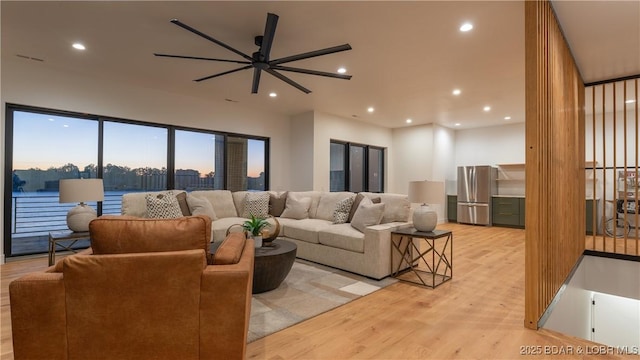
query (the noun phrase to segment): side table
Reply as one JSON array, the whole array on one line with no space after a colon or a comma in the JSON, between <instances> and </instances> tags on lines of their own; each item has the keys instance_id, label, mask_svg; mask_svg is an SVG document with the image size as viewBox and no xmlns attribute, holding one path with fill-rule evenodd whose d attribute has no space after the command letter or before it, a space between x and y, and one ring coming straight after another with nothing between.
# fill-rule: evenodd
<instances>
[{"instance_id":1,"label":"side table","mask_svg":"<svg viewBox=\"0 0 640 360\"><path fill-rule=\"evenodd\" d=\"M279 239L275 239L272 247L260 247L255 249L255 257L252 294L256 294L261 293L275 289L282 283L289 273L296 258L297 248L296 244L290 241Z\"/></svg>"},{"instance_id":2,"label":"side table","mask_svg":"<svg viewBox=\"0 0 640 360\"><path fill-rule=\"evenodd\" d=\"M48 243L48 257L49 267L55 263L55 254L58 246L62 250L70 251L76 253L77 251L71 247L78 241L90 239L90 232L75 232L68 230L64 231L55 231L49 232Z\"/></svg>"},{"instance_id":3,"label":"side table","mask_svg":"<svg viewBox=\"0 0 640 360\"><path fill-rule=\"evenodd\" d=\"M395 230L391 233L392 255L392 267L394 264L393 254L400 255L400 259L392 275L400 280L432 288L436 287L452 279L453 261L453 235L451 231L441 230L435 230L431 232L421 232L412 228ZM421 245L427 246L425 250L421 251ZM415 238L423 241L415 242Z\"/></svg>"}]
</instances>

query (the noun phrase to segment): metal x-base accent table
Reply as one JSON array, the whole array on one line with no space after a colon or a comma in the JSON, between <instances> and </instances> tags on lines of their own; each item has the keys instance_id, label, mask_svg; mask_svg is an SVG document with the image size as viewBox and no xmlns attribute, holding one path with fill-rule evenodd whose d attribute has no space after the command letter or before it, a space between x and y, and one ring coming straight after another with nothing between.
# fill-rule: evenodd
<instances>
[{"instance_id":1,"label":"metal x-base accent table","mask_svg":"<svg viewBox=\"0 0 640 360\"><path fill-rule=\"evenodd\" d=\"M71 247L78 241L83 240L90 239L90 232L75 232L68 230L66 231L55 231L49 232L49 239L48 255L49 267L55 263L55 255L57 247L59 247L63 250L72 251L70 252L76 253L77 251ZM69 242L66 244L60 242L62 242Z\"/></svg>"},{"instance_id":2,"label":"metal x-base accent table","mask_svg":"<svg viewBox=\"0 0 640 360\"><path fill-rule=\"evenodd\" d=\"M400 280L409 282L428 287L435 288L443 283L452 279L453 261L453 235L451 231L441 230L435 230L431 232L422 232L418 231L413 228L395 230L391 233L392 255L392 266L394 266L394 253L401 256L392 275ZM424 251L420 250L420 244L427 245ZM423 239L416 243L413 239ZM411 272L412 276L406 276L407 272Z\"/></svg>"}]
</instances>

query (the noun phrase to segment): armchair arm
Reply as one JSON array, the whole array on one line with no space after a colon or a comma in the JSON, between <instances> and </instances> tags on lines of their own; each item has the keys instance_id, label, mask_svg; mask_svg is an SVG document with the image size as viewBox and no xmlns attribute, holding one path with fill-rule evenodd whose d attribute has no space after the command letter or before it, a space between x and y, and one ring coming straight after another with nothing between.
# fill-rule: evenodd
<instances>
[{"instance_id":1,"label":"armchair arm","mask_svg":"<svg viewBox=\"0 0 640 360\"><path fill-rule=\"evenodd\" d=\"M254 266L254 242L249 238L245 243L243 251L238 263L227 265L213 265L207 266L202 275L200 314L200 353L201 359L217 358L222 359L244 359L246 351L246 346L250 315Z\"/></svg>"},{"instance_id":2,"label":"armchair arm","mask_svg":"<svg viewBox=\"0 0 640 360\"><path fill-rule=\"evenodd\" d=\"M12 334L13 340L13 350L15 359L67 359L67 350L65 293L62 273L35 272L24 276L10 283L9 290L11 309Z\"/></svg>"}]
</instances>

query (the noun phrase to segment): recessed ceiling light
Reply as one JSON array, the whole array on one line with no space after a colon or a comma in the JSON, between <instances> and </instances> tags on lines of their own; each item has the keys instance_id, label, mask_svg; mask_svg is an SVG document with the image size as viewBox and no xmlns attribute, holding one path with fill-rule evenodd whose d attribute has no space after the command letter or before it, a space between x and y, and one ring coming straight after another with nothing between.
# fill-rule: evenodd
<instances>
[{"instance_id":1,"label":"recessed ceiling light","mask_svg":"<svg viewBox=\"0 0 640 360\"><path fill-rule=\"evenodd\" d=\"M467 32L473 29L473 25L470 23L464 23L460 28L459 30L462 32Z\"/></svg>"},{"instance_id":2,"label":"recessed ceiling light","mask_svg":"<svg viewBox=\"0 0 640 360\"><path fill-rule=\"evenodd\" d=\"M47 120L51 122L55 121L53 118L50 118Z\"/></svg>"},{"instance_id":3,"label":"recessed ceiling light","mask_svg":"<svg viewBox=\"0 0 640 360\"><path fill-rule=\"evenodd\" d=\"M85 50L86 48L83 44L79 43L75 43L71 46L75 49L80 50Z\"/></svg>"},{"instance_id":4,"label":"recessed ceiling light","mask_svg":"<svg viewBox=\"0 0 640 360\"><path fill-rule=\"evenodd\" d=\"M341 74L347 73L346 72L347 70L345 69L347 68L341 67L337 69L337 72Z\"/></svg>"},{"instance_id":5,"label":"recessed ceiling light","mask_svg":"<svg viewBox=\"0 0 640 360\"><path fill-rule=\"evenodd\" d=\"M273 92L272 92L268 94L270 95L269 96L273 98L277 97L277 93Z\"/></svg>"},{"instance_id":6,"label":"recessed ceiling light","mask_svg":"<svg viewBox=\"0 0 640 360\"><path fill-rule=\"evenodd\" d=\"M453 95L457 95L456 96L461 94L461 90L459 89L454 89L452 92Z\"/></svg>"},{"instance_id":7,"label":"recessed ceiling light","mask_svg":"<svg viewBox=\"0 0 640 360\"><path fill-rule=\"evenodd\" d=\"M511 120L511 117L510 116L506 116L505 115L504 120Z\"/></svg>"},{"instance_id":8,"label":"recessed ceiling light","mask_svg":"<svg viewBox=\"0 0 640 360\"><path fill-rule=\"evenodd\" d=\"M68 128L69 126L70 125L64 124L63 127Z\"/></svg>"},{"instance_id":9,"label":"recessed ceiling light","mask_svg":"<svg viewBox=\"0 0 640 360\"><path fill-rule=\"evenodd\" d=\"M375 109L372 107L368 107L367 110L369 113L373 113Z\"/></svg>"},{"instance_id":10,"label":"recessed ceiling light","mask_svg":"<svg viewBox=\"0 0 640 360\"><path fill-rule=\"evenodd\" d=\"M454 126L457 126L455 127L462 125L459 123L455 123Z\"/></svg>"},{"instance_id":11,"label":"recessed ceiling light","mask_svg":"<svg viewBox=\"0 0 640 360\"><path fill-rule=\"evenodd\" d=\"M491 110L491 107L490 106L486 106L482 109L486 112L487 112Z\"/></svg>"},{"instance_id":12,"label":"recessed ceiling light","mask_svg":"<svg viewBox=\"0 0 640 360\"><path fill-rule=\"evenodd\" d=\"M412 119L408 118L407 120L406 118L406 123L410 124L411 122L412 124Z\"/></svg>"},{"instance_id":13,"label":"recessed ceiling light","mask_svg":"<svg viewBox=\"0 0 640 360\"><path fill-rule=\"evenodd\" d=\"M626 100L625 103L629 104L637 102L635 101L637 100L629 99L631 100Z\"/></svg>"}]
</instances>

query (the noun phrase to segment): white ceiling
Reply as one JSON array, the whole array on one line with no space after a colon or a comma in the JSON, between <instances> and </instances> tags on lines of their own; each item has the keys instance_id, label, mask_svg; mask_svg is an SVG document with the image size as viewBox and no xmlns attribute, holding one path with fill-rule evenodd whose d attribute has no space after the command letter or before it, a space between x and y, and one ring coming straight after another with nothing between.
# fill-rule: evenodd
<instances>
[{"instance_id":1,"label":"white ceiling","mask_svg":"<svg viewBox=\"0 0 640 360\"><path fill-rule=\"evenodd\" d=\"M234 100L240 106L271 112L293 115L313 110L368 122L391 128L406 126L405 119L412 118L413 124L437 123L444 126L466 128L505 124L504 116L512 116L510 122L524 122L524 3L520 1L408 1L356 1L352 2L294 1L277 2L211 1L185 2L142 1L138 2L7 1L1 1L2 61L19 61L101 79L108 79L215 101ZM583 2L553 1L562 25L586 82L640 74L640 1L613 2L609 1ZM259 94L251 94L252 70L246 70L197 83L191 80L231 69L240 65L194 60L160 58L152 56L153 52L242 60L239 56L170 23L175 18L249 55L257 49L252 40L264 31L267 11L280 15L271 55L272 59L347 43L351 44L353 50L286 64L292 66L330 72L343 65L353 77L350 81L293 73L284 74L313 91L308 95L263 72ZM459 26L467 21L474 23L474 29L466 34L458 31ZM83 52L72 50L71 43L82 41L88 49ZM462 89L462 94L456 97L451 93L454 88ZM274 100L267 95L272 90L279 94ZM365 111L370 105L376 109L372 115ZM483 112L484 105L491 105L491 111ZM45 61L25 59L16 55L41 59Z\"/></svg>"}]
</instances>

